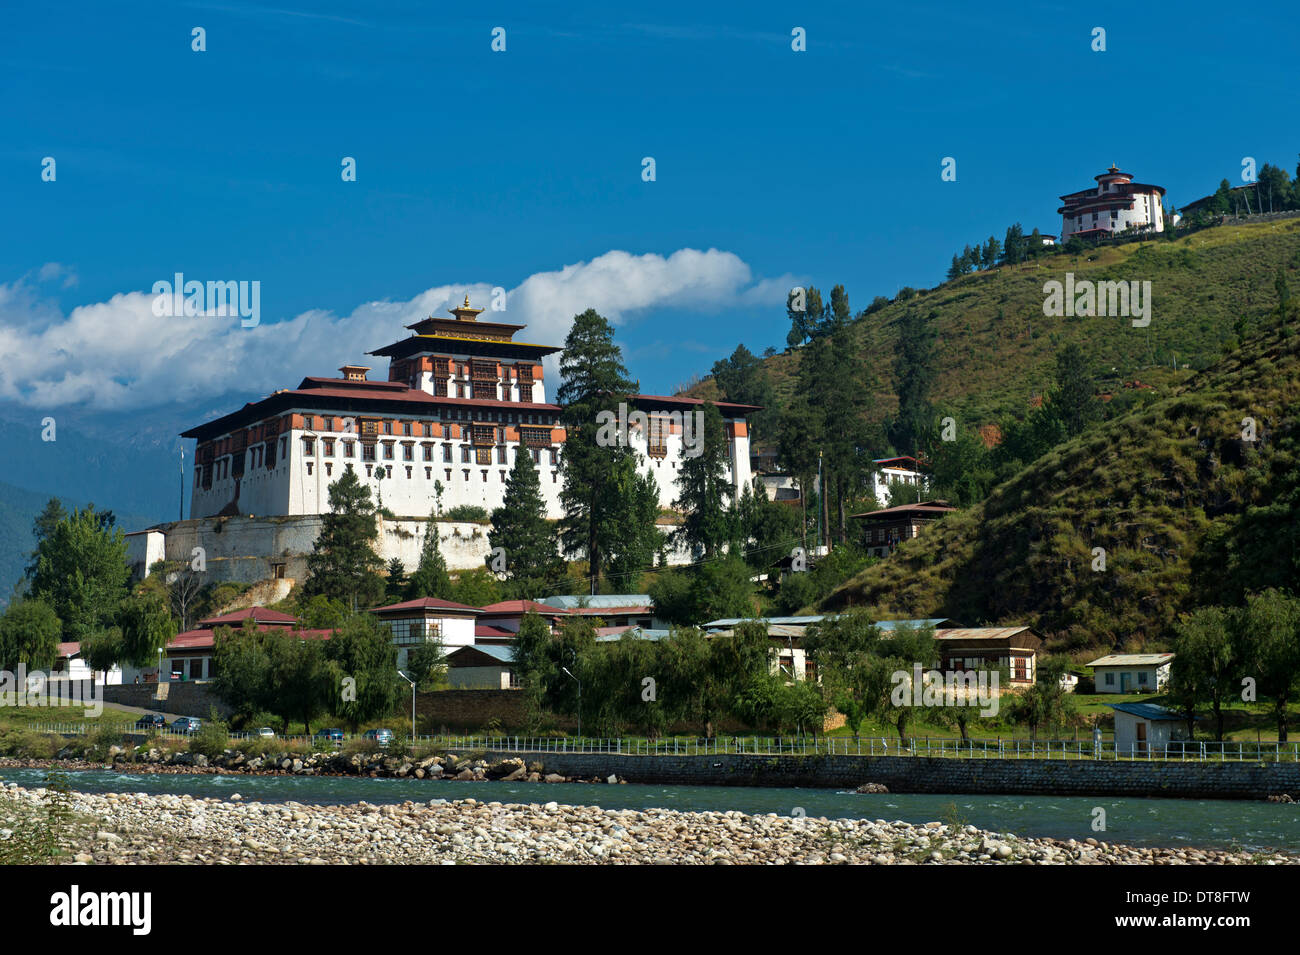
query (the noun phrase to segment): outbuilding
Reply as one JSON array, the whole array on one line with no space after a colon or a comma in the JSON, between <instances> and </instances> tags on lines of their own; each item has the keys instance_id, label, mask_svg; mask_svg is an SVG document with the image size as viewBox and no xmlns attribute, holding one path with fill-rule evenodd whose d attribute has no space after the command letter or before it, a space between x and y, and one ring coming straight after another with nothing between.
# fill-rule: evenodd
<instances>
[{"instance_id":1,"label":"outbuilding","mask_svg":"<svg viewBox=\"0 0 1300 955\"><path fill-rule=\"evenodd\" d=\"M1097 659L1086 665L1092 668L1094 675L1095 693L1108 693L1162 692L1168 681L1174 653L1153 653L1149 654L1112 654Z\"/></svg>"},{"instance_id":2,"label":"outbuilding","mask_svg":"<svg viewBox=\"0 0 1300 955\"><path fill-rule=\"evenodd\" d=\"M1115 711L1115 744L1117 756L1142 756L1153 754L1163 755L1171 742L1186 739L1186 716L1155 704L1134 702L1135 703L1106 704Z\"/></svg>"}]
</instances>

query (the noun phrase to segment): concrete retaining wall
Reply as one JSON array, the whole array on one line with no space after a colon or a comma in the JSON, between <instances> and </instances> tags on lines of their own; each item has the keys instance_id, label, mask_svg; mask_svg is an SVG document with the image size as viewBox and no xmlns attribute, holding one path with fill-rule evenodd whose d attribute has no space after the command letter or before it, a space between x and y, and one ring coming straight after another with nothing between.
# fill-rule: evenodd
<instances>
[{"instance_id":1,"label":"concrete retaining wall","mask_svg":"<svg viewBox=\"0 0 1300 955\"><path fill-rule=\"evenodd\" d=\"M1300 793L1300 763L1235 763L1125 762L1078 760L824 756L816 757L729 755L684 757L517 753L527 761L541 761L548 772L581 777L617 775L635 783L831 788L854 788L866 782L881 783L898 793L1056 795L1236 799L1258 799L1281 792Z\"/></svg>"}]
</instances>

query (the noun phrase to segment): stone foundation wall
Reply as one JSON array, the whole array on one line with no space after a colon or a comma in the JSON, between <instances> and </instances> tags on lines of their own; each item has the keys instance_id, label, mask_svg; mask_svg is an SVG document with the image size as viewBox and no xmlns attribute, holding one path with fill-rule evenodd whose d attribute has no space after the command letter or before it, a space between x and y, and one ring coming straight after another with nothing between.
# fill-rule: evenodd
<instances>
[{"instance_id":1,"label":"stone foundation wall","mask_svg":"<svg viewBox=\"0 0 1300 955\"><path fill-rule=\"evenodd\" d=\"M884 783L892 792L1156 797L1177 798L1255 799L1282 792L1300 793L1300 763L1129 762L1078 760L823 756L623 756L602 754L518 753L525 760L543 762L547 772L583 777L616 775L634 783L792 787L853 788L867 782Z\"/></svg>"}]
</instances>

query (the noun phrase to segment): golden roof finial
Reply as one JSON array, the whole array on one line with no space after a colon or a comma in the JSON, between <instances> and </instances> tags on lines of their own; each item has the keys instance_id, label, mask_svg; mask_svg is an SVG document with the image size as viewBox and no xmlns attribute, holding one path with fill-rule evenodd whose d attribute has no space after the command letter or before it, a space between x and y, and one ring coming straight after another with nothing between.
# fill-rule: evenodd
<instances>
[{"instance_id":1,"label":"golden roof finial","mask_svg":"<svg viewBox=\"0 0 1300 955\"><path fill-rule=\"evenodd\" d=\"M467 293L466 294L464 300L463 306L465 307L469 307L469 297Z\"/></svg>"}]
</instances>

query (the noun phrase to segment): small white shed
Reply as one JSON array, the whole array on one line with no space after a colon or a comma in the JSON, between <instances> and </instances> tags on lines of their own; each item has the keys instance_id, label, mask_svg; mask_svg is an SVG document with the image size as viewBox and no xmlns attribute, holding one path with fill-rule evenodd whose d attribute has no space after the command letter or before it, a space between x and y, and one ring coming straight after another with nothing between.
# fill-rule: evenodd
<instances>
[{"instance_id":1,"label":"small white shed","mask_svg":"<svg viewBox=\"0 0 1300 955\"><path fill-rule=\"evenodd\" d=\"M1186 739L1186 718L1172 710L1149 703L1106 704L1114 710L1116 754L1122 756L1164 755L1170 742Z\"/></svg>"}]
</instances>

